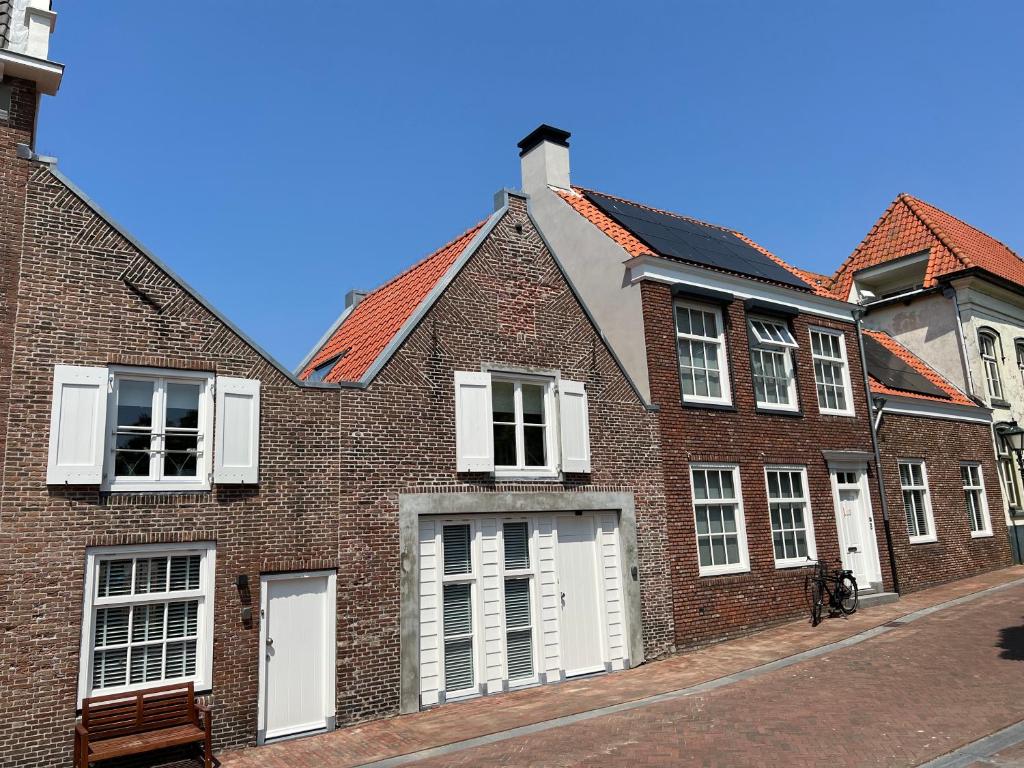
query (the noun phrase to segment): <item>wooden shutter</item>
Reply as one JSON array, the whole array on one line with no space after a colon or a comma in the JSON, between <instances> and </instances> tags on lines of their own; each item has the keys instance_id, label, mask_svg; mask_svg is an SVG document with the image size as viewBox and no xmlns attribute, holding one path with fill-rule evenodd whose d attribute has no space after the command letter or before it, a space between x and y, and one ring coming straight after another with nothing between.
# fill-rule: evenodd
<instances>
[{"instance_id":1,"label":"wooden shutter","mask_svg":"<svg viewBox=\"0 0 1024 768\"><path fill-rule=\"evenodd\" d=\"M103 473L109 374L107 368L55 365L54 372L47 479L47 484L100 484Z\"/></svg>"},{"instance_id":2,"label":"wooden shutter","mask_svg":"<svg viewBox=\"0 0 1024 768\"><path fill-rule=\"evenodd\" d=\"M572 473L586 473L591 471L588 409L587 396L583 383L563 379L559 383L560 436L563 472Z\"/></svg>"},{"instance_id":3,"label":"wooden shutter","mask_svg":"<svg viewBox=\"0 0 1024 768\"><path fill-rule=\"evenodd\" d=\"M217 376L216 381L216 402L214 468L214 482L224 484L245 484L258 482L260 402L260 382L256 380Z\"/></svg>"},{"instance_id":4,"label":"wooden shutter","mask_svg":"<svg viewBox=\"0 0 1024 768\"><path fill-rule=\"evenodd\" d=\"M491 397L491 378L488 372L464 372L456 371L455 376L455 400L457 472L488 472L494 470L493 427Z\"/></svg>"}]
</instances>

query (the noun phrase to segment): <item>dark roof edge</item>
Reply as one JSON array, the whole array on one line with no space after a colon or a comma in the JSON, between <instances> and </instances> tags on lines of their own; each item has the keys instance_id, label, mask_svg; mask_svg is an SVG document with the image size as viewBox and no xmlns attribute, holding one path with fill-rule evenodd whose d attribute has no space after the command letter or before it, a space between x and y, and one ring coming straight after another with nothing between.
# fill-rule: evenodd
<instances>
[{"instance_id":1,"label":"dark roof edge","mask_svg":"<svg viewBox=\"0 0 1024 768\"><path fill-rule=\"evenodd\" d=\"M1024 286L995 273L985 268L976 266L938 276L937 281L940 286L948 284L956 279L974 276L979 276L995 284L1012 292L1024 295Z\"/></svg>"},{"instance_id":2,"label":"dark roof edge","mask_svg":"<svg viewBox=\"0 0 1024 768\"><path fill-rule=\"evenodd\" d=\"M194 299L245 343L295 385L302 388L336 389L342 387L360 387L354 383L331 384L319 382L309 383L300 380L223 314L199 292L175 272L123 227L53 164L44 163L50 172L100 218L154 264Z\"/></svg>"}]
</instances>

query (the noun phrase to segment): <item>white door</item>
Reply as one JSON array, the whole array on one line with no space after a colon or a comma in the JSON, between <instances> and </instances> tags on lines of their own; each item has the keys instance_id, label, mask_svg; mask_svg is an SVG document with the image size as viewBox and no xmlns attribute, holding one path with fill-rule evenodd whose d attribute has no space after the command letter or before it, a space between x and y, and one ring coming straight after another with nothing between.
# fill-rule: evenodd
<instances>
[{"instance_id":1,"label":"white door","mask_svg":"<svg viewBox=\"0 0 1024 768\"><path fill-rule=\"evenodd\" d=\"M261 671L260 729L262 741L327 728L329 719L333 715L334 645L334 573L318 572L265 576L261 577L262 605L261 639L264 655Z\"/></svg>"},{"instance_id":2,"label":"white door","mask_svg":"<svg viewBox=\"0 0 1024 768\"><path fill-rule=\"evenodd\" d=\"M881 583L881 576L869 494L866 485L866 474L863 469L844 471L834 471L832 475L836 504L837 529L843 568L852 571L861 589L865 589L872 583Z\"/></svg>"},{"instance_id":3,"label":"white door","mask_svg":"<svg viewBox=\"0 0 1024 768\"><path fill-rule=\"evenodd\" d=\"M557 521L558 559L558 574L560 598L560 638L562 666L567 677L604 670L601 635L602 623L597 576L596 527L593 515L559 517Z\"/></svg>"}]
</instances>

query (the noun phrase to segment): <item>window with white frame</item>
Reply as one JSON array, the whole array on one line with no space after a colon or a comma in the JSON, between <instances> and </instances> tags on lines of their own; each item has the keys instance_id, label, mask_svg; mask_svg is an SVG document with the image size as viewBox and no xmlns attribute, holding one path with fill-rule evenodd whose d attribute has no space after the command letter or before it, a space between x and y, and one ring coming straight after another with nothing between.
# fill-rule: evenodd
<instances>
[{"instance_id":1,"label":"window with white frame","mask_svg":"<svg viewBox=\"0 0 1024 768\"><path fill-rule=\"evenodd\" d=\"M798 346L786 323L775 320L752 318L749 323L753 340L751 346L751 363L756 402L759 408L795 411L798 407L792 350Z\"/></svg>"},{"instance_id":2,"label":"window with white frame","mask_svg":"<svg viewBox=\"0 0 1024 768\"><path fill-rule=\"evenodd\" d=\"M909 540L913 543L935 541L936 536L927 479L925 463L919 460L900 460L899 465L900 480L907 522Z\"/></svg>"},{"instance_id":3,"label":"window with white frame","mask_svg":"<svg viewBox=\"0 0 1024 768\"><path fill-rule=\"evenodd\" d=\"M979 343L988 391L990 398L997 400L1003 400L1003 387L1001 381L999 367L998 340L995 334L989 331L980 331L979 336Z\"/></svg>"},{"instance_id":4,"label":"window with white frame","mask_svg":"<svg viewBox=\"0 0 1024 768\"><path fill-rule=\"evenodd\" d=\"M192 680L199 691L211 685L212 647L212 614L215 550L212 544L182 545L150 545L133 548L95 548L87 551L86 596L81 648L79 698L106 693L117 693L169 682Z\"/></svg>"},{"instance_id":5,"label":"window with white frame","mask_svg":"<svg viewBox=\"0 0 1024 768\"><path fill-rule=\"evenodd\" d=\"M504 577L504 607L507 678L512 685L533 681L535 677L534 652L534 612L532 606L533 582L530 553L530 527L527 521L506 521L502 525Z\"/></svg>"},{"instance_id":6,"label":"window with white frame","mask_svg":"<svg viewBox=\"0 0 1024 768\"><path fill-rule=\"evenodd\" d=\"M999 458L999 468L1003 484L1004 492L1008 505L1012 508L1020 508L1020 498L1015 479L1015 473L1012 461L1008 458Z\"/></svg>"},{"instance_id":7,"label":"window with white frame","mask_svg":"<svg viewBox=\"0 0 1024 768\"><path fill-rule=\"evenodd\" d=\"M555 467L552 421L554 380L497 378L492 378L492 402L495 470L519 473L554 473Z\"/></svg>"},{"instance_id":8,"label":"window with white frame","mask_svg":"<svg viewBox=\"0 0 1024 768\"><path fill-rule=\"evenodd\" d=\"M108 410L112 439L108 450L107 485L112 490L142 490L169 486L179 488L193 486L208 487L211 466L212 420L211 375L181 372L165 375L150 375L129 371L116 371L114 375Z\"/></svg>"},{"instance_id":9,"label":"window with white frame","mask_svg":"<svg viewBox=\"0 0 1024 768\"><path fill-rule=\"evenodd\" d=\"M1024 375L1024 339L1017 339L1015 343L1016 356L1018 367L1021 371Z\"/></svg>"},{"instance_id":10,"label":"window with white frame","mask_svg":"<svg viewBox=\"0 0 1024 768\"><path fill-rule=\"evenodd\" d=\"M473 531L470 523L444 524L442 536L443 556L442 594L443 608L442 616L444 659L444 687L448 696L476 691L476 670L474 640L474 597L475 577L473 567Z\"/></svg>"},{"instance_id":11,"label":"window with white frame","mask_svg":"<svg viewBox=\"0 0 1024 768\"><path fill-rule=\"evenodd\" d=\"M709 305L678 303L675 308L677 342L683 402L718 404L731 404L731 399L723 317L720 308Z\"/></svg>"},{"instance_id":12,"label":"window with white frame","mask_svg":"<svg viewBox=\"0 0 1024 768\"><path fill-rule=\"evenodd\" d=\"M691 472L699 569L700 575L712 575L748 571L748 556L738 469L736 465L692 465Z\"/></svg>"},{"instance_id":13,"label":"window with white frame","mask_svg":"<svg viewBox=\"0 0 1024 768\"><path fill-rule=\"evenodd\" d=\"M806 564L808 559L816 558L814 535L805 467L766 467L766 479L773 544L776 567L783 567Z\"/></svg>"},{"instance_id":14,"label":"window with white frame","mask_svg":"<svg viewBox=\"0 0 1024 768\"><path fill-rule=\"evenodd\" d=\"M845 343L845 333L813 327L810 331L811 347L819 409L824 414L853 415L853 408L851 382Z\"/></svg>"},{"instance_id":15,"label":"window with white frame","mask_svg":"<svg viewBox=\"0 0 1024 768\"><path fill-rule=\"evenodd\" d=\"M963 462L961 466L962 481L970 528L972 536L982 536L991 535L991 529L989 512L982 473L982 468L979 462Z\"/></svg>"}]
</instances>

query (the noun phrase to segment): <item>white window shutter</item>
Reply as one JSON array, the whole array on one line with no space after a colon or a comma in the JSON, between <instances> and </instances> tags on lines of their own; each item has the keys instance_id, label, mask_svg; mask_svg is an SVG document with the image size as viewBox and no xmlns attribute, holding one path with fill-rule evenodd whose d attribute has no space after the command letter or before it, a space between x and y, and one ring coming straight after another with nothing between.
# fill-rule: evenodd
<instances>
[{"instance_id":1,"label":"white window shutter","mask_svg":"<svg viewBox=\"0 0 1024 768\"><path fill-rule=\"evenodd\" d=\"M91 367L56 365L54 369L53 391L47 476L47 484L100 484L103 474L109 373L106 367Z\"/></svg>"},{"instance_id":2,"label":"white window shutter","mask_svg":"<svg viewBox=\"0 0 1024 768\"><path fill-rule=\"evenodd\" d=\"M455 371L455 400L457 472L488 472L494 470L493 427L490 374L485 372L467 372Z\"/></svg>"},{"instance_id":3,"label":"white window shutter","mask_svg":"<svg viewBox=\"0 0 1024 768\"><path fill-rule=\"evenodd\" d=\"M588 403L584 383L562 379L559 383L560 436L562 459L562 471L569 473L586 473L591 472Z\"/></svg>"},{"instance_id":4,"label":"white window shutter","mask_svg":"<svg viewBox=\"0 0 1024 768\"><path fill-rule=\"evenodd\" d=\"M217 376L216 381L215 446L214 455L214 482L225 484L245 484L258 483L260 404L260 382L256 380Z\"/></svg>"}]
</instances>

